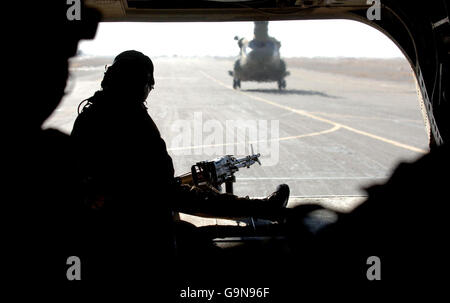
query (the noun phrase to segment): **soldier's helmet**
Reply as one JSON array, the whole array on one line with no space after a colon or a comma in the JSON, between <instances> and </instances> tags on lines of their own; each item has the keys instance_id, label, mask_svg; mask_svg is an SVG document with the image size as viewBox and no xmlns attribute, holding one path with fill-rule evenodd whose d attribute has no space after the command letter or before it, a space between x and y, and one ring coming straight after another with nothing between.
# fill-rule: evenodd
<instances>
[{"instance_id":1,"label":"soldier's helmet","mask_svg":"<svg viewBox=\"0 0 450 303\"><path fill-rule=\"evenodd\" d=\"M150 58L139 51L133 50L127 50L116 56L111 66L107 70L101 83L101 87L106 90L128 91L139 90L146 85L153 87L155 83L153 74L154 70L153 64Z\"/></svg>"}]
</instances>

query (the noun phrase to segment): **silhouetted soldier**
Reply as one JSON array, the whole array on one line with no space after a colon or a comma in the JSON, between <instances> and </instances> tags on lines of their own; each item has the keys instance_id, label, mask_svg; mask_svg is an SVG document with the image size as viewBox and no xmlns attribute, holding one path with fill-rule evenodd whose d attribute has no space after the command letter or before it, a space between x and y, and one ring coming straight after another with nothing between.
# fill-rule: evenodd
<instances>
[{"instance_id":1,"label":"silhouetted soldier","mask_svg":"<svg viewBox=\"0 0 450 303\"><path fill-rule=\"evenodd\" d=\"M446 175L450 170L448 143L433 149L430 153L411 163L401 163L386 183L368 188L368 199L350 213L341 215L340 220L323 231L321 235L323 244L329 248L334 247L335 272L346 272L341 276L356 280L367 280L366 272L369 265L363 266L370 256L379 257L381 262L381 280L386 291L388 286L397 293L409 293L413 298L417 294L433 295L447 290L448 280L447 276L450 269L447 258L450 252L447 245L448 231L448 214L450 208L448 202L448 179Z\"/></svg>"},{"instance_id":2,"label":"silhouetted soldier","mask_svg":"<svg viewBox=\"0 0 450 303\"><path fill-rule=\"evenodd\" d=\"M77 175L72 153L73 149L70 136L56 130L42 128L43 123L55 109L63 97L68 73L68 59L76 54L77 46L80 39L90 39L94 37L100 16L96 11L79 6L82 20L69 22L67 15L68 6L65 1L40 1L27 3L20 11L20 15L8 30L7 40L10 47L8 59L13 66L5 71L8 75L9 81L8 90L14 94L10 95L12 108L9 112L10 123L8 129L10 142L4 147L8 154L4 159L5 175L9 176L5 188L2 216L5 227L2 234L2 254L7 254L1 259L6 262L2 269L3 275L11 282L20 286L22 290L31 290L28 286L37 284L43 286L40 290L45 292L56 282L67 282L67 257L78 256L83 260L83 225L86 221L86 217L77 197ZM16 11L17 7L4 9L8 11ZM25 295L27 291L15 294Z\"/></svg>"},{"instance_id":3,"label":"silhouetted soldier","mask_svg":"<svg viewBox=\"0 0 450 303\"><path fill-rule=\"evenodd\" d=\"M116 63L108 69L102 82L103 90L96 92L77 119L72 133L78 152L77 158L84 177L84 185L80 188L85 190L86 202L92 209L97 209L96 216L100 226L104 226L104 230L98 234L99 251L105 252L95 262L102 265L96 275L100 280L107 270L112 270L112 274L119 272L119 279L129 275L138 279L137 274L145 261L152 265L152 273L165 260L170 260L174 252L174 237L172 227L172 214L168 204L164 202L171 190L170 185L174 173L171 159L166 152L165 144L144 106L144 102L154 83L152 62L144 56L136 56L132 53L124 53L116 58ZM106 273L106 278L112 277ZM95 204L89 204L93 200Z\"/></svg>"},{"instance_id":4,"label":"silhouetted soldier","mask_svg":"<svg viewBox=\"0 0 450 303\"><path fill-rule=\"evenodd\" d=\"M122 216L128 212L137 212L139 219L148 223L161 232L165 231L157 226L170 226L172 210L215 217L233 218L255 216L268 216L287 205L289 190L287 185L280 186L276 192L266 199L249 199L207 190L176 185L174 178L174 170L171 157L167 153L166 146L155 124L147 112L145 101L155 82L153 76L153 64L149 57L137 51L131 50L119 54L107 70L101 83L102 90L96 92L87 102L75 122L71 136L76 140L86 181L87 195L94 203L93 207L100 207L106 212L112 212Z\"/></svg>"},{"instance_id":5,"label":"silhouetted soldier","mask_svg":"<svg viewBox=\"0 0 450 303\"><path fill-rule=\"evenodd\" d=\"M301 210L306 206L295 207L288 221L290 242L293 253L278 264L285 275L297 275L295 280L284 279L283 287L292 297L297 295L295 285L302 285L313 292L323 288L338 291L332 295L339 295L343 288L351 285L351 290L356 289L373 297L377 295L384 298L388 295L400 296L404 298L415 298L419 296L433 297L437 299L447 292L449 266L447 261L450 251L447 244L448 234L448 179L445 175L450 171L449 146L444 144L412 163L400 163L386 183L367 188L368 198L351 212L339 214L337 221L314 233L309 232L302 223L307 213ZM274 277L282 272L274 270ZM351 295L350 290L345 296Z\"/></svg>"},{"instance_id":6,"label":"silhouetted soldier","mask_svg":"<svg viewBox=\"0 0 450 303\"><path fill-rule=\"evenodd\" d=\"M6 169L9 179L4 215L9 216L5 230L4 251L9 268L3 268L9 280L25 286L36 284L50 288L58 287L54 282L63 282L70 288L85 285L69 279L78 278L77 273L71 274L68 270L73 263L66 263L72 255L81 260L81 281L94 282L98 286L105 282L120 281L122 287L127 287L131 281L147 283L146 287L159 288L158 281L165 287L163 273L164 259L171 258L170 225L157 234L148 224L149 215L143 213L149 203L142 191L128 192L135 205L127 204L116 211L97 212L83 203L83 184L77 160L84 155L78 153L71 137L55 129L43 129L42 125L59 104L63 96L68 76L68 59L76 54L78 41L83 38L93 38L100 16L97 12L81 6L81 21L68 21L66 12L69 6L64 1L35 3L27 6L29 14L23 11L24 29L17 33L11 44L16 47L13 62L18 64L10 74L15 83L10 89L21 93L11 113L14 122L12 126L7 158L10 163ZM164 211L158 211L153 220L167 222ZM33 73L24 90L23 83L24 73ZM123 175L123 179L139 180L139 176ZM136 152L135 146L129 146L130 154ZM25 39L26 45L20 43L19 39ZM121 186L128 186L125 180ZM121 144L118 149L124 151ZM136 186L143 185L144 180Z\"/></svg>"}]
</instances>

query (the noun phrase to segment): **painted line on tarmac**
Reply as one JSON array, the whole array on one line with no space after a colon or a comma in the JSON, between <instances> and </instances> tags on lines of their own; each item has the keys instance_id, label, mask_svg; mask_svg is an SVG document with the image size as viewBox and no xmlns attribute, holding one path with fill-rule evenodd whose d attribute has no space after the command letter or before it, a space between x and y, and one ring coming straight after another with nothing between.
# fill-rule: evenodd
<instances>
[{"instance_id":1,"label":"painted line on tarmac","mask_svg":"<svg viewBox=\"0 0 450 303\"><path fill-rule=\"evenodd\" d=\"M230 146L235 145L246 144L244 145L251 144L256 144L262 142L267 142L284 141L308 137L321 135L334 132L340 129L339 125L325 130L324 131L316 132L305 134L295 136L291 136L279 138L275 138L267 140L255 140L246 142L224 143L218 144L200 145L180 147L175 147L166 149L169 151L182 150L198 149L214 147Z\"/></svg>"},{"instance_id":2,"label":"painted line on tarmac","mask_svg":"<svg viewBox=\"0 0 450 303\"><path fill-rule=\"evenodd\" d=\"M273 101L238 90L235 90L230 86L215 78L203 71L200 71L204 76L222 86L231 90L235 91L252 99L261 102L295 113L302 116L308 117L312 119L333 125L364 136L390 144L394 146L415 152L422 154L428 153L428 151L409 145L393 140L383 137L364 131L343 124L327 119L315 115L303 110L293 108Z\"/></svg>"},{"instance_id":3,"label":"painted line on tarmac","mask_svg":"<svg viewBox=\"0 0 450 303\"><path fill-rule=\"evenodd\" d=\"M336 113L318 112L309 112L312 114L316 114L333 118L348 118L353 119L374 120L381 120L388 121L413 122L418 124L422 123L423 127L425 127L423 121L423 120L412 119L400 118L401 117L395 118L389 118L372 116L372 117L368 116L352 115L340 114Z\"/></svg>"},{"instance_id":4,"label":"painted line on tarmac","mask_svg":"<svg viewBox=\"0 0 450 303\"><path fill-rule=\"evenodd\" d=\"M343 177L322 177L318 176L320 177L237 177L237 180L249 181L264 180L289 180L293 181L298 180L367 180L383 180L388 178L390 176L365 176Z\"/></svg>"}]
</instances>

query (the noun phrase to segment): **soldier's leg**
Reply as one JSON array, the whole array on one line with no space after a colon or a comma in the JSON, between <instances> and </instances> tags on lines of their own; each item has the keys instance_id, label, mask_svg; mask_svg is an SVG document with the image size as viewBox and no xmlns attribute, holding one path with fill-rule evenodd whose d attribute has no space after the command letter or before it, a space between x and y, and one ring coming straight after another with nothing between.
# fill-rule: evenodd
<instances>
[{"instance_id":1,"label":"soldier's leg","mask_svg":"<svg viewBox=\"0 0 450 303\"><path fill-rule=\"evenodd\" d=\"M276 191L267 197L262 199L255 199L247 197L239 197L235 195L225 193L221 193L213 189L196 187L187 187L183 186L179 188L177 207L179 211L200 216L231 219L235 219L249 217L254 217L266 219L272 219L280 217L288 201L290 192L288 185L282 184L277 187Z\"/></svg>"}]
</instances>

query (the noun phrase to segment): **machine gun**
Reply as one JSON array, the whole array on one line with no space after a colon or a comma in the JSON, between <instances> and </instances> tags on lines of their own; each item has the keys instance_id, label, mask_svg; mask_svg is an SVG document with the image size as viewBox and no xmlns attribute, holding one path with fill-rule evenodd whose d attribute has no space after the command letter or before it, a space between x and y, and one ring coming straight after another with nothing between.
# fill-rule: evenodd
<instances>
[{"instance_id":1,"label":"machine gun","mask_svg":"<svg viewBox=\"0 0 450 303\"><path fill-rule=\"evenodd\" d=\"M234 174L239 168L246 167L248 168L255 163L261 164L259 160L260 154L253 154L253 150L251 155L241 158L236 158L231 155L227 155L208 161L204 161L198 162L191 167L191 172L182 175L176 178L177 182L180 184L186 184L199 186L208 185L213 187L220 191L222 190L221 185L225 182L225 188L227 193L233 193L233 184L236 180Z\"/></svg>"}]
</instances>

